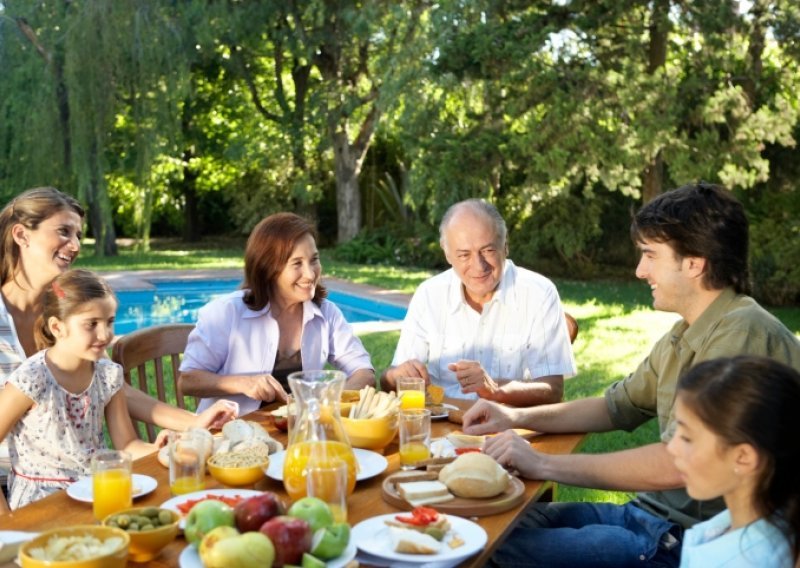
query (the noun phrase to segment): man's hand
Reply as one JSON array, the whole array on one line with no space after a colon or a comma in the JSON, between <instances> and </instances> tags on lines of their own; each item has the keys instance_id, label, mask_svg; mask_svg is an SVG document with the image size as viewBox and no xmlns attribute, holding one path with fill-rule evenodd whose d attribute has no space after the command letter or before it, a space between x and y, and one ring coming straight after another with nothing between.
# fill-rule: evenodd
<instances>
[{"instance_id":1,"label":"man's hand","mask_svg":"<svg viewBox=\"0 0 800 568\"><path fill-rule=\"evenodd\" d=\"M484 444L483 452L495 459L498 463L508 469L517 470L521 476L530 479L542 479L541 466L547 457L533 449L528 441L518 435L511 429L495 436L487 438Z\"/></svg>"},{"instance_id":2,"label":"man's hand","mask_svg":"<svg viewBox=\"0 0 800 568\"><path fill-rule=\"evenodd\" d=\"M286 402L287 398L287 394L277 380L269 373L264 375L251 375L241 377L242 381L242 393L253 399L269 402L276 401Z\"/></svg>"},{"instance_id":3,"label":"man's hand","mask_svg":"<svg viewBox=\"0 0 800 568\"><path fill-rule=\"evenodd\" d=\"M210 429L210 428L219 429L226 423L237 418L239 413L239 407L238 403L227 400L218 400L205 410L197 415L194 426L195 427Z\"/></svg>"},{"instance_id":4,"label":"man's hand","mask_svg":"<svg viewBox=\"0 0 800 568\"><path fill-rule=\"evenodd\" d=\"M390 368L385 371L382 377L381 384L382 390L390 391L396 389L397 379L403 377L415 377L424 379L426 386L430 384L430 379L426 365L422 362L416 359L412 359Z\"/></svg>"},{"instance_id":5,"label":"man's hand","mask_svg":"<svg viewBox=\"0 0 800 568\"><path fill-rule=\"evenodd\" d=\"M461 386L462 393L477 393L480 398L493 399L495 393L499 391L499 386L485 370L478 361L461 360L448 365L448 369L455 373L457 379Z\"/></svg>"},{"instance_id":6,"label":"man's hand","mask_svg":"<svg viewBox=\"0 0 800 568\"><path fill-rule=\"evenodd\" d=\"M516 415L518 411L512 408L480 399L464 414L463 421L463 432L470 435L479 435L503 432L511 428L515 427Z\"/></svg>"}]
</instances>

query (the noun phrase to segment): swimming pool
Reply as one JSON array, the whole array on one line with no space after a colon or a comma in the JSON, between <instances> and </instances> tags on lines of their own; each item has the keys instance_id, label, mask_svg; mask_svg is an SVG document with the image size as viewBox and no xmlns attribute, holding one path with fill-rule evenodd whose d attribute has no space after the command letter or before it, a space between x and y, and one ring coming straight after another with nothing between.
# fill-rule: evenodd
<instances>
[{"instance_id":1,"label":"swimming pool","mask_svg":"<svg viewBox=\"0 0 800 568\"><path fill-rule=\"evenodd\" d=\"M237 289L241 280L205 280L163 281L153 281L154 288L144 290L124 291L115 292L120 302L116 317L115 333L119 335L154 325L169 323L196 323L198 310L212 299ZM329 290L328 299L337 304L348 321L352 323L363 322L403 320L407 311L405 307L369 299L337 291Z\"/></svg>"}]
</instances>

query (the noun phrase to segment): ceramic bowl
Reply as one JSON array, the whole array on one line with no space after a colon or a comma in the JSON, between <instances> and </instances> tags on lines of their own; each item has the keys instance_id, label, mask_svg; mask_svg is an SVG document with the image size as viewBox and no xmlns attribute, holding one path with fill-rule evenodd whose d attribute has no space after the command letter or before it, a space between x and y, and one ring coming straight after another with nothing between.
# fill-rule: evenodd
<instances>
[{"instance_id":1,"label":"ceramic bowl","mask_svg":"<svg viewBox=\"0 0 800 568\"><path fill-rule=\"evenodd\" d=\"M22 545L19 554L19 558L22 568L124 568L127 564L130 539L129 534L120 529L97 525L79 525L70 527L56 529L44 532L30 541ZM112 538L116 539L116 545L104 553L83 558L79 560L45 560L36 558L36 550L47 550L48 543L52 543L52 539L69 538L92 537L104 542Z\"/></svg>"},{"instance_id":2,"label":"ceramic bowl","mask_svg":"<svg viewBox=\"0 0 800 568\"><path fill-rule=\"evenodd\" d=\"M391 443L397 432L397 420L396 415L381 418L359 419L342 418L342 423L345 431L353 447L378 451L382 450Z\"/></svg>"},{"instance_id":3,"label":"ceramic bowl","mask_svg":"<svg viewBox=\"0 0 800 568\"><path fill-rule=\"evenodd\" d=\"M126 531L130 538L129 552L131 560L135 562L147 562L160 554L161 550L174 540L178 534L181 515L167 509L156 509L162 515L169 515L170 522L149 530L139 531L130 530ZM139 507L124 510L106 517L103 522L103 526L109 526L122 515L126 515L129 519L142 516L146 509L154 509L153 507Z\"/></svg>"},{"instance_id":4,"label":"ceramic bowl","mask_svg":"<svg viewBox=\"0 0 800 568\"><path fill-rule=\"evenodd\" d=\"M207 460L207 467L209 472L216 480L224 485L232 487L240 487L251 486L264 478L267 469L269 465L269 458L264 456L255 463L241 467L234 467L225 465L221 465L217 462L226 454L216 454Z\"/></svg>"}]
</instances>

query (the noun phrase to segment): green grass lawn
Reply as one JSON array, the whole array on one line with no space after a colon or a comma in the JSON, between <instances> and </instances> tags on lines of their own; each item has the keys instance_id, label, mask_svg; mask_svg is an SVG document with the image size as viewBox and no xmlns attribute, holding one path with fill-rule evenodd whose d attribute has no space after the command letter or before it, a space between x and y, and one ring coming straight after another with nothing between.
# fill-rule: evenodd
<instances>
[{"instance_id":1,"label":"green grass lawn","mask_svg":"<svg viewBox=\"0 0 800 568\"><path fill-rule=\"evenodd\" d=\"M640 282L581 282L556 280L566 310L577 319L581 330L574 344L575 357L579 367L579 374L566 382L565 395L567 400L590 396L600 396L608 385L632 372L647 353L654 342L669 329L677 316L652 310L649 287ZM145 255L133 255L96 263L92 258L84 259L84 265L96 269L241 267L241 253L230 245L222 250L210 248L178 252L165 250ZM324 273L353 281L411 293L419 283L430 275L429 271L411 269L353 265L334 261L326 251L322 251ZM657 424L653 421L631 433L615 432L589 436L582 450L589 453L615 451L658 441ZM378 372L390 364L400 332L363 334L362 339ZM624 502L629 496L623 493L591 490L562 486L557 497L563 501L603 501ZM800 307L771 309L795 334L800 335Z\"/></svg>"}]
</instances>

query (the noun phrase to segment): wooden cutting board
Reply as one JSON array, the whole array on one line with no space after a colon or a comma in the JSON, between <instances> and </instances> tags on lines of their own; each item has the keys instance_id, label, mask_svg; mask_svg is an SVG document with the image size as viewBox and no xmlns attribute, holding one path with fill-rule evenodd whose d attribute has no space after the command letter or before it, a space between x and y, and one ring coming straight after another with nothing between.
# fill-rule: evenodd
<instances>
[{"instance_id":1,"label":"wooden cutting board","mask_svg":"<svg viewBox=\"0 0 800 568\"><path fill-rule=\"evenodd\" d=\"M487 516L503 512L515 507L524 501L524 485L522 481L512 475L510 485L505 492L492 498L480 499L475 499L456 497L452 500L430 505L441 513L455 515L463 517L480 516ZM385 478L382 485L382 496L385 501L392 505L404 510L412 510L412 506L400 496L394 484L397 478L403 476L404 472L399 472Z\"/></svg>"},{"instance_id":2,"label":"wooden cutting board","mask_svg":"<svg viewBox=\"0 0 800 568\"><path fill-rule=\"evenodd\" d=\"M538 436L542 434L541 432L520 428L515 428L511 430L523 438L528 439ZM460 430L456 430L449 433L453 434L465 434ZM491 434L488 434L485 436L490 437L496 436L500 433L495 433Z\"/></svg>"}]
</instances>

